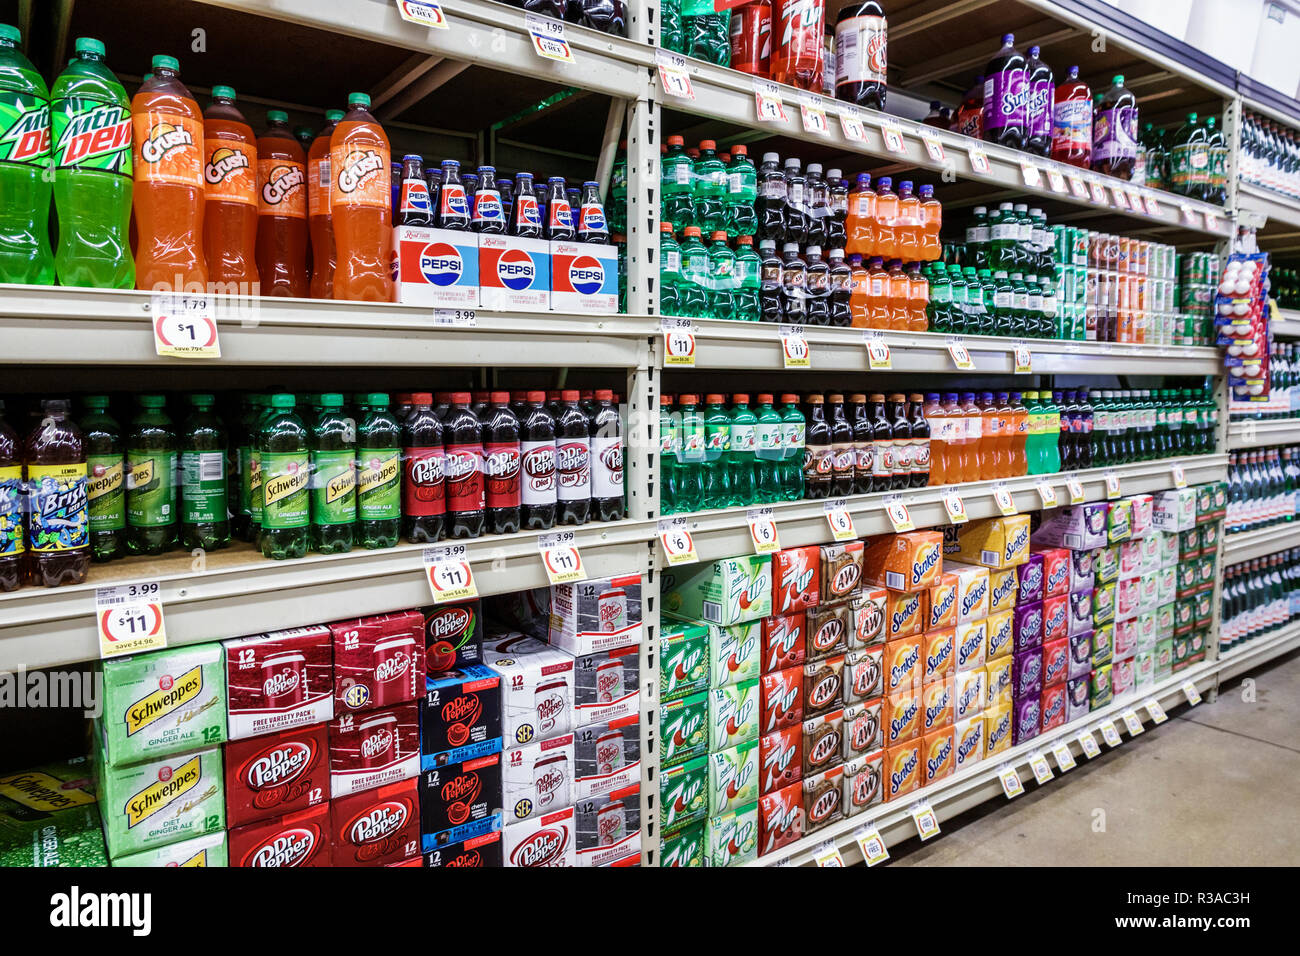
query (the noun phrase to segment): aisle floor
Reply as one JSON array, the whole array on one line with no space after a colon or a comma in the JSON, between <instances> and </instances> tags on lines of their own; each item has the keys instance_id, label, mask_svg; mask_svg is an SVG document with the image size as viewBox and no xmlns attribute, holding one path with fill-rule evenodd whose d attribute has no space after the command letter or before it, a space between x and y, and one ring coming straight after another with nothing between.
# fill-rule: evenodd
<instances>
[{"instance_id":1,"label":"aisle floor","mask_svg":"<svg viewBox=\"0 0 1300 956\"><path fill-rule=\"evenodd\" d=\"M942 835L924 845L914 839L891 849L896 865L937 866L1072 866L1300 865L1300 697L1300 652L1294 652L1273 663L1223 684L1217 702L1178 708L1168 722L1157 727L1148 723L1146 732L1040 788L1030 779L1023 795L1009 802L1000 797L942 824ZM1243 694L1243 681L1253 681L1254 701L1249 700L1249 684Z\"/></svg>"}]
</instances>

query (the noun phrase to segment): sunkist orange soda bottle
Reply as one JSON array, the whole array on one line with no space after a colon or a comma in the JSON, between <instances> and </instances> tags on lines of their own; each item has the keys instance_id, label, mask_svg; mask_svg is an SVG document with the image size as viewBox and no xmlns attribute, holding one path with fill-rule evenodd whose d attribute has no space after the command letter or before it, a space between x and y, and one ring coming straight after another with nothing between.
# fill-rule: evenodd
<instances>
[{"instance_id":1,"label":"sunkist orange soda bottle","mask_svg":"<svg viewBox=\"0 0 1300 956\"><path fill-rule=\"evenodd\" d=\"M258 140L258 201L257 260L263 294L275 296L307 297L310 287L307 262L307 195L306 156L301 145L291 133L286 112L271 109L267 114L268 129Z\"/></svg>"},{"instance_id":2,"label":"sunkist orange soda bottle","mask_svg":"<svg viewBox=\"0 0 1300 956\"><path fill-rule=\"evenodd\" d=\"M1010 464L1012 476L1022 476L1027 474L1026 442L1028 435L1028 408L1023 404L1021 392L1012 392L1010 398L1014 430L1011 437Z\"/></svg>"},{"instance_id":3,"label":"sunkist orange soda bottle","mask_svg":"<svg viewBox=\"0 0 1300 956\"><path fill-rule=\"evenodd\" d=\"M326 111L326 124L313 141L308 156L308 204L310 241L313 260L311 273L310 294L312 298L332 298L336 257L330 201L331 186L330 161L330 148L333 131L344 115L341 110Z\"/></svg>"},{"instance_id":4,"label":"sunkist orange soda bottle","mask_svg":"<svg viewBox=\"0 0 1300 956\"><path fill-rule=\"evenodd\" d=\"M892 191L892 180L888 177L883 177L878 180L873 211L875 243L874 253L888 259L898 257L897 223L899 216L899 197Z\"/></svg>"},{"instance_id":5,"label":"sunkist orange soda bottle","mask_svg":"<svg viewBox=\"0 0 1300 956\"><path fill-rule=\"evenodd\" d=\"M906 331L909 327L909 307L910 283L907 273L903 271L901 260L895 259L889 263L888 299L889 303L889 328L900 331Z\"/></svg>"},{"instance_id":6,"label":"sunkist orange soda bottle","mask_svg":"<svg viewBox=\"0 0 1300 956\"><path fill-rule=\"evenodd\" d=\"M204 141L203 116L197 103L179 79L179 62L171 56L159 55L152 58L153 77L142 85L132 100L134 180L134 208L137 231L136 284L137 289L198 293L207 292L208 276L203 246L204 192Z\"/></svg>"},{"instance_id":7,"label":"sunkist orange soda bottle","mask_svg":"<svg viewBox=\"0 0 1300 956\"><path fill-rule=\"evenodd\" d=\"M364 92L349 95L349 110L332 134L330 147L331 205L337 258L333 292L334 299L358 301L392 301L393 295L390 255L392 236L391 153L388 140L380 125L369 112L370 98Z\"/></svg>"},{"instance_id":8,"label":"sunkist orange soda bottle","mask_svg":"<svg viewBox=\"0 0 1300 956\"><path fill-rule=\"evenodd\" d=\"M865 260L875 254L874 213L875 194L871 187L869 174L862 173L857 176L855 185L849 196L849 205L845 223L846 235L846 253L862 255Z\"/></svg>"},{"instance_id":9,"label":"sunkist orange soda bottle","mask_svg":"<svg viewBox=\"0 0 1300 956\"><path fill-rule=\"evenodd\" d=\"M203 242L209 282L216 291L242 295L257 294L259 278L255 257L257 225L257 152L253 132L237 107L235 90L227 86L215 86L212 91L213 101L204 112L204 167L205 189Z\"/></svg>"},{"instance_id":10,"label":"sunkist orange soda bottle","mask_svg":"<svg viewBox=\"0 0 1300 956\"><path fill-rule=\"evenodd\" d=\"M849 257L851 279L850 286L850 305L851 327L858 328L865 328L869 326L868 313L870 284L869 275L860 255L855 254Z\"/></svg>"},{"instance_id":11,"label":"sunkist orange soda bottle","mask_svg":"<svg viewBox=\"0 0 1300 956\"><path fill-rule=\"evenodd\" d=\"M949 432L946 428L938 393L927 393L923 409L923 415L930 427L930 475L928 483L931 487L950 483L947 476L949 455L948 444Z\"/></svg>"}]
</instances>

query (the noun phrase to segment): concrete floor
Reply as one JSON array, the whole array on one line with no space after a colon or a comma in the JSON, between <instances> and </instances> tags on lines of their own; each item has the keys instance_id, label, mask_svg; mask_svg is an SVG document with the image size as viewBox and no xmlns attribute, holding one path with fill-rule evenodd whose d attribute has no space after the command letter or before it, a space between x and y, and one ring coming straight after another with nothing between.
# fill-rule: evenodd
<instances>
[{"instance_id":1,"label":"concrete floor","mask_svg":"<svg viewBox=\"0 0 1300 956\"><path fill-rule=\"evenodd\" d=\"M1071 866L1300 865L1300 652L1295 652L1231 681L1222 686L1217 702L1177 708L1168 721L1119 746L1090 762L1081 758L1078 766L1040 789L1030 778L1024 794L1009 802L999 797L942 824L942 835L924 844L914 838L890 850L897 866ZM1244 700L1242 681L1254 681L1254 701Z\"/></svg>"}]
</instances>

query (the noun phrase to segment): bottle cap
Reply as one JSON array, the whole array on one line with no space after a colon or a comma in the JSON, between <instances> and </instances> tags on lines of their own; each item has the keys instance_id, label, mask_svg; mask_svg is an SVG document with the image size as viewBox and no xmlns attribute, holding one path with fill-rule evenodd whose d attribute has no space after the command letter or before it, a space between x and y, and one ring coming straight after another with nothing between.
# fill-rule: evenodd
<instances>
[{"instance_id":1,"label":"bottle cap","mask_svg":"<svg viewBox=\"0 0 1300 956\"><path fill-rule=\"evenodd\" d=\"M471 400L471 394L468 392L453 392L450 397L453 404L462 405L467 405Z\"/></svg>"},{"instance_id":2,"label":"bottle cap","mask_svg":"<svg viewBox=\"0 0 1300 956\"><path fill-rule=\"evenodd\" d=\"M736 241L737 245L745 245L752 246L754 237L747 235L736 236Z\"/></svg>"},{"instance_id":3,"label":"bottle cap","mask_svg":"<svg viewBox=\"0 0 1300 956\"><path fill-rule=\"evenodd\" d=\"M108 407L109 401L108 396L104 395L88 395L83 398L84 405L88 408L100 411L104 410Z\"/></svg>"},{"instance_id":4,"label":"bottle cap","mask_svg":"<svg viewBox=\"0 0 1300 956\"><path fill-rule=\"evenodd\" d=\"M813 405L824 404L824 399L821 394L812 394L807 397L807 403Z\"/></svg>"},{"instance_id":5,"label":"bottle cap","mask_svg":"<svg viewBox=\"0 0 1300 956\"><path fill-rule=\"evenodd\" d=\"M661 394L660 401L660 406L671 406L673 403L673 396L666 394ZM529 401L536 401L540 399L534 399L533 396L541 394L542 393L529 392Z\"/></svg>"},{"instance_id":6,"label":"bottle cap","mask_svg":"<svg viewBox=\"0 0 1300 956\"><path fill-rule=\"evenodd\" d=\"M684 138L680 135L672 135L667 138L667 146L684 146Z\"/></svg>"},{"instance_id":7,"label":"bottle cap","mask_svg":"<svg viewBox=\"0 0 1300 956\"><path fill-rule=\"evenodd\" d=\"M781 402L785 404L798 403L799 399L798 395L793 393L783 393L780 398Z\"/></svg>"},{"instance_id":8,"label":"bottle cap","mask_svg":"<svg viewBox=\"0 0 1300 956\"><path fill-rule=\"evenodd\" d=\"M74 48L76 53L87 53L101 57L105 55L105 45L100 41L96 39L87 37L76 38Z\"/></svg>"},{"instance_id":9,"label":"bottle cap","mask_svg":"<svg viewBox=\"0 0 1300 956\"><path fill-rule=\"evenodd\" d=\"M21 40L21 33L15 26L8 24L0 24L0 40L10 41L16 46Z\"/></svg>"},{"instance_id":10,"label":"bottle cap","mask_svg":"<svg viewBox=\"0 0 1300 956\"><path fill-rule=\"evenodd\" d=\"M737 393L732 396L733 404L748 404L749 400L748 394L744 393Z\"/></svg>"},{"instance_id":11,"label":"bottle cap","mask_svg":"<svg viewBox=\"0 0 1300 956\"><path fill-rule=\"evenodd\" d=\"M924 399L922 394L918 393L911 393L907 396L909 401L915 403L923 402Z\"/></svg>"},{"instance_id":12,"label":"bottle cap","mask_svg":"<svg viewBox=\"0 0 1300 956\"><path fill-rule=\"evenodd\" d=\"M179 72L179 62L176 58L166 55L153 55L151 63L152 67L155 72L163 69L175 72Z\"/></svg>"},{"instance_id":13,"label":"bottle cap","mask_svg":"<svg viewBox=\"0 0 1300 956\"><path fill-rule=\"evenodd\" d=\"M1123 85L1125 81L1124 75L1115 75L1113 78L1114 85Z\"/></svg>"},{"instance_id":14,"label":"bottle cap","mask_svg":"<svg viewBox=\"0 0 1300 956\"><path fill-rule=\"evenodd\" d=\"M595 399L598 401L613 401L613 394L612 390L606 389L599 389L595 391Z\"/></svg>"},{"instance_id":15,"label":"bottle cap","mask_svg":"<svg viewBox=\"0 0 1300 956\"><path fill-rule=\"evenodd\" d=\"M271 406L278 409L293 408L295 404L295 395L286 393L279 393L271 396Z\"/></svg>"},{"instance_id":16,"label":"bottle cap","mask_svg":"<svg viewBox=\"0 0 1300 956\"><path fill-rule=\"evenodd\" d=\"M189 396L189 404L196 406L212 406L215 402L215 395L208 393L194 393Z\"/></svg>"},{"instance_id":17,"label":"bottle cap","mask_svg":"<svg viewBox=\"0 0 1300 956\"><path fill-rule=\"evenodd\" d=\"M577 402L580 397L580 390L572 389L561 390L561 400L564 402Z\"/></svg>"},{"instance_id":18,"label":"bottle cap","mask_svg":"<svg viewBox=\"0 0 1300 956\"><path fill-rule=\"evenodd\" d=\"M269 110L266 115L267 121L271 123L288 123L288 116L287 112L280 110Z\"/></svg>"},{"instance_id":19,"label":"bottle cap","mask_svg":"<svg viewBox=\"0 0 1300 956\"><path fill-rule=\"evenodd\" d=\"M722 404L724 401L724 396L719 393L711 393L706 395L706 404Z\"/></svg>"},{"instance_id":20,"label":"bottle cap","mask_svg":"<svg viewBox=\"0 0 1300 956\"><path fill-rule=\"evenodd\" d=\"M376 393L366 393L364 403L369 406L376 407L387 407L391 401L388 393Z\"/></svg>"},{"instance_id":21,"label":"bottle cap","mask_svg":"<svg viewBox=\"0 0 1300 956\"><path fill-rule=\"evenodd\" d=\"M145 408L161 408L165 407L166 401L164 396L153 394L146 394L138 396L138 403Z\"/></svg>"},{"instance_id":22,"label":"bottle cap","mask_svg":"<svg viewBox=\"0 0 1300 956\"><path fill-rule=\"evenodd\" d=\"M494 404L507 404L510 397L508 391L492 391L490 395L490 401Z\"/></svg>"},{"instance_id":23,"label":"bottle cap","mask_svg":"<svg viewBox=\"0 0 1300 956\"><path fill-rule=\"evenodd\" d=\"M343 110L327 110L325 114L326 120L331 123L337 123L341 121L345 115Z\"/></svg>"},{"instance_id":24,"label":"bottle cap","mask_svg":"<svg viewBox=\"0 0 1300 956\"><path fill-rule=\"evenodd\" d=\"M340 393L321 393L318 399L319 403L322 408L340 408L343 404L343 395Z\"/></svg>"},{"instance_id":25,"label":"bottle cap","mask_svg":"<svg viewBox=\"0 0 1300 956\"><path fill-rule=\"evenodd\" d=\"M531 390L526 393L526 401L530 403L539 404L545 402L545 392L540 390ZM661 396L662 399L667 396Z\"/></svg>"},{"instance_id":26,"label":"bottle cap","mask_svg":"<svg viewBox=\"0 0 1300 956\"><path fill-rule=\"evenodd\" d=\"M865 393L854 393L850 395L850 402L856 404L865 403L867 399Z\"/></svg>"},{"instance_id":27,"label":"bottle cap","mask_svg":"<svg viewBox=\"0 0 1300 956\"><path fill-rule=\"evenodd\" d=\"M369 109L371 104L371 100L368 94L360 92L349 93L348 102L349 107L356 108Z\"/></svg>"},{"instance_id":28,"label":"bottle cap","mask_svg":"<svg viewBox=\"0 0 1300 956\"><path fill-rule=\"evenodd\" d=\"M899 393L890 394L888 400L892 402L902 403L905 399L904 395Z\"/></svg>"},{"instance_id":29,"label":"bottle cap","mask_svg":"<svg viewBox=\"0 0 1300 956\"><path fill-rule=\"evenodd\" d=\"M698 396L691 393L679 395L679 402L682 404L698 404Z\"/></svg>"},{"instance_id":30,"label":"bottle cap","mask_svg":"<svg viewBox=\"0 0 1300 956\"><path fill-rule=\"evenodd\" d=\"M773 152L769 152L762 155L762 161L764 164L769 163L779 163L780 160L779 153Z\"/></svg>"},{"instance_id":31,"label":"bottle cap","mask_svg":"<svg viewBox=\"0 0 1300 956\"><path fill-rule=\"evenodd\" d=\"M773 395L766 393L761 393L757 395L757 402L760 404L771 404L773 400Z\"/></svg>"},{"instance_id":32,"label":"bottle cap","mask_svg":"<svg viewBox=\"0 0 1300 956\"><path fill-rule=\"evenodd\" d=\"M660 222L660 229L661 233L673 233L673 228L671 222Z\"/></svg>"},{"instance_id":33,"label":"bottle cap","mask_svg":"<svg viewBox=\"0 0 1300 956\"><path fill-rule=\"evenodd\" d=\"M477 166L477 171L480 176L490 173L495 174L495 166Z\"/></svg>"},{"instance_id":34,"label":"bottle cap","mask_svg":"<svg viewBox=\"0 0 1300 956\"><path fill-rule=\"evenodd\" d=\"M711 239L715 241L720 240L725 241L727 237L725 231L721 230L716 230L711 235Z\"/></svg>"},{"instance_id":35,"label":"bottle cap","mask_svg":"<svg viewBox=\"0 0 1300 956\"><path fill-rule=\"evenodd\" d=\"M696 226L687 226L684 231L684 234L688 237L698 237L702 234L700 228Z\"/></svg>"},{"instance_id":36,"label":"bottle cap","mask_svg":"<svg viewBox=\"0 0 1300 956\"><path fill-rule=\"evenodd\" d=\"M827 400L833 404L842 404L844 399L843 393L831 393L827 396Z\"/></svg>"},{"instance_id":37,"label":"bottle cap","mask_svg":"<svg viewBox=\"0 0 1300 956\"><path fill-rule=\"evenodd\" d=\"M869 401L876 403L880 403L885 401L885 395L882 393L871 393L869 396Z\"/></svg>"},{"instance_id":38,"label":"bottle cap","mask_svg":"<svg viewBox=\"0 0 1300 956\"><path fill-rule=\"evenodd\" d=\"M417 406L430 406L432 403L432 394L427 392L416 392L410 394L410 404ZM323 404L326 397L322 394L321 398Z\"/></svg>"},{"instance_id":39,"label":"bottle cap","mask_svg":"<svg viewBox=\"0 0 1300 956\"><path fill-rule=\"evenodd\" d=\"M733 158L739 156L747 156L747 147L743 144L735 144L729 149Z\"/></svg>"}]
</instances>

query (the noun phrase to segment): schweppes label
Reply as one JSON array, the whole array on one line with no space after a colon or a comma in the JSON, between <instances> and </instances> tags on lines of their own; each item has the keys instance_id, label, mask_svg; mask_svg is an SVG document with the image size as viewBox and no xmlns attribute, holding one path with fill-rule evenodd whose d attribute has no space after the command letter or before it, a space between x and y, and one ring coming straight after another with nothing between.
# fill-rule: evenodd
<instances>
[{"instance_id":1,"label":"schweppes label","mask_svg":"<svg viewBox=\"0 0 1300 956\"><path fill-rule=\"evenodd\" d=\"M305 467L301 467L291 472L277 473L267 478L263 474L264 486L264 504L269 506L296 493L307 489L311 471Z\"/></svg>"},{"instance_id":2,"label":"schweppes label","mask_svg":"<svg viewBox=\"0 0 1300 956\"><path fill-rule=\"evenodd\" d=\"M128 829L138 825L151 817L197 787L201 778L201 757L197 755L172 770L171 775L165 780L157 780L131 797L125 806Z\"/></svg>"},{"instance_id":3,"label":"schweppes label","mask_svg":"<svg viewBox=\"0 0 1300 956\"><path fill-rule=\"evenodd\" d=\"M400 471L400 454L393 455L373 462L369 461L365 462L356 478L358 493L364 495L379 489L383 485L396 481Z\"/></svg>"},{"instance_id":4,"label":"schweppes label","mask_svg":"<svg viewBox=\"0 0 1300 956\"><path fill-rule=\"evenodd\" d=\"M39 771L28 771L0 777L0 796L10 799L23 806L42 812L54 812L72 807L93 804L96 798L92 791L69 787L66 781Z\"/></svg>"},{"instance_id":5,"label":"schweppes label","mask_svg":"<svg viewBox=\"0 0 1300 956\"><path fill-rule=\"evenodd\" d=\"M119 460L116 464L108 466L97 474L93 472L88 476L87 493L88 500L93 506L97 501L122 489L125 478L123 464ZM133 467L133 475L143 467L147 467L151 479L152 475L152 461Z\"/></svg>"},{"instance_id":6,"label":"schweppes label","mask_svg":"<svg viewBox=\"0 0 1300 956\"><path fill-rule=\"evenodd\" d=\"M207 849L203 849L178 865L183 868L206 868L208 865L208 853Z\"/></svg>"},{"instance_id":7,"label":"schweppes label","mask_svg":"<svg viewBox=\"0 0 1300 956\"><path fill-rule=\"evenodd\" d=\"M151 458L136 461L132 463L132 467L127 487L134 489L145 488L151 485L155 477L155 460Z\"/></svg>"},{"instance_id":8,"label":"schweppes label","mask_svg":"<svg viewBox=\"0 0 1300 956\"><path fill-rule=\"evenodd\" d=\"M350 468L326 482L326 501L331 504L346 498L357 487L357 475L354 468Z\"/></svg>"},{"instance_id":9,"label":"schweppes label","mask_svg":"<svg viewBox=\"0 0 1300 956\"><path fill-rule=\"evenodd\" d=\"M128 737L172 714L197 699L203 690L202 666L200 665L174 679L168 689L159 689L132 703L127 709L125 716Z\"/></svg>"}]
</instances>

